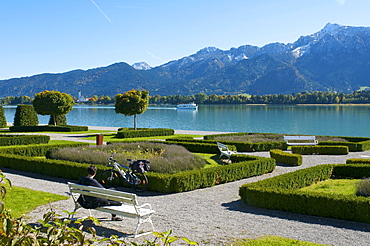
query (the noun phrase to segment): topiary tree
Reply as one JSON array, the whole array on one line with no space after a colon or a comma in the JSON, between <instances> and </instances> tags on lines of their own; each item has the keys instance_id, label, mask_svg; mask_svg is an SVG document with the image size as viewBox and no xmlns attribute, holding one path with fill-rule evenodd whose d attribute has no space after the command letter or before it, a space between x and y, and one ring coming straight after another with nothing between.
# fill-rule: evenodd
<instances>
[{"instance_id":1,"label":"topiary tree","mask_svg":"<svg viewBox=\"0 0 370 246\"><path fill-rule=\"evenodd\" d=\"M37 126L39 123L38 116L33 106L31 105L25 105L21 104L17 106L14 119L13 125L16 126Z\"/></svg>"},{"instance_id":2,"label":"topiary tree","mask_svg":"<svg viewBox=\"0 0 370 246\"><path fill-rule=\"evenodd\" d=\"M3 128L7 126L7 123L5 115L3 106L0 105L0 127Z\"/></svg>"},{"instance_id":3,"label":"topiary tree","mask_svg":"<svg viewBox=\"0 0 370 246\"><path fill-rule=\"evenodd\" d=\"M67 122L66 115L64 114L60 115L54 115L56 116L51 115L49 121L48 125L56 125L63 126L67 125Z\"/></svg>"},{"instance_id":4,"label":"topiary tree","mask_svg":"<svg viewBox=\"0 0 370 246\"><path fill-rule=\"evenodd\" d=\"M145 91L134 90L133 88L133 90L126 92L123 94L117 94L115 97L116 100L115 105L115 112L118 113L123 114L126 116L134 116L134 130L136 130L137 129L136 124L136 116L137 114L141 114L145 112L148 106L149 102L149 92L144 90Z\"/></svg>"},{"instance_id":5,"label":"topiary tree","mask_svg":"<svg viewBox=\"0 0 370 246\"><path fill-rule=\"evenodd\" d=\"M35 98L33 101L33 105L37 113L43 115L51 115L54 119L53 121L55 126L58 125L56 115L64 115L71 111L74 104L74 101L71 95L57 91L44 91L39 93L35 94Z\"/></svg>"}]
</instances>

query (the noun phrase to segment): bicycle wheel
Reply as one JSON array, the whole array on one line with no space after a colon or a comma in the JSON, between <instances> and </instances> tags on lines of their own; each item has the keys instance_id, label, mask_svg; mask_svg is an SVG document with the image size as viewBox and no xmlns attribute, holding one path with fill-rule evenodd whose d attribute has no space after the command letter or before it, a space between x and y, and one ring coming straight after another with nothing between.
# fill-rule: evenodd
<instances>
[{"instance_id":1,"label":"bicycle wheel","mask_svg":"<svg viewBox=\"0 0 370 246\"><path fill-rule=\"evenodd\" d=\"M143 173L132 173L129 175L130 179L129 181L133 189L140 192L140 191L144 191L146 190L148 185L148 181L147 176Z\"/></svg>"},{"instance_id":2,"label":"bicycle wheel","mask_svg":"<svg viewBox=\"0 0 370 246\"><path fill-rule=\"evenodd\" d=\"M101 175L101 182L102 184L105 188L116 187L119 185L120 181L120 173L114 170L105 170Z\"/></svg>"}]
</instances>

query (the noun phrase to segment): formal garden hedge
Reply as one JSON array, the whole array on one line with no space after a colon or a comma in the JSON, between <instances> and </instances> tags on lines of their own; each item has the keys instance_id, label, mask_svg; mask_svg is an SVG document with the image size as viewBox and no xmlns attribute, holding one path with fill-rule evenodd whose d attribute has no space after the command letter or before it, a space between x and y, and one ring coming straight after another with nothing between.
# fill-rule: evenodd
<instances>
[{"instance_id":1,"label":"formal garden hedge","mask_svg":"<svg viewBox=\"0 0 370 246\"><path fill-rule=\"evenodd\" d=\"M88 131L88 126L77 126L69 125L61 126L47 125L44 125L40 126L13 126L8 129L12 132L71 132Z\"/></svg>"},{"instance_id":2,"label":"formal garden hedge","mask_svg":"<svg viewBox=\"0 0 370 246\"><path fill-rule=\"evenodd\" d=\"M279 149L273 149L275 150L270 150L270 157L276 160L276 162L288 165L298 166L302 165L302 155L298 154L294 154L285 152Z\"/></svg>"},{"instance_id":3,"label":"formal garden hedge","mask_svg":"<svg viewBox=\"0 0 370 246\"><path fill-rule=\"evenodd\" d=\"M315 137L319 137L340 138L346 140L344 141L319 141L318 145L331 146L347 146L351 152L362 151L370 150L370 138L364 137L359 137L337 136L319 136L319 135ZM204 136L205 141L206 140L215 140L219 137L240 136L246 136L255 134L259 134L267 136L274 135L282 135L284 134L266 133L257 133L245 132L243 133L232 133L220 134L208 135ZM274 149L279 149L286 150L287 148L288 147L283 145L283 147L277 147ZM243 150L238 148L238 151L253 151L253 149L258 149L252 147L251 150ZM255 150L258 151L264 151L262 150ZM293 135L289 134L289 135L294 136L294 133ZM266 151L270 150L269 148L268 150L264 150ZM237 147L239 146L235 144Z\"/></svg>"},{"instance_id":4,"label":"formal garden hedge","mask_svg":"<svg viewBox=\"0 0 370 246\"><path fill-rule=\"evenodd\" d=\"M349 148L346 146L329 146L321 145L318 145L314 146L293 146L291 147L292 153L296 154L307 155L313 154L332 155L347 155L349 152Z\"/></svg>"},{"instance_id":5,"label":"formal garden hedge","mask_svg":"<svg viewBox=\"0 0 370 246\"><path fill-rule=\"evenodd\" d=\"M285 211L302 214L341 219L346 220L370 223L370 197L349 196L334 194L321 194L304 191L299 190L299 189L330 178L359 178L370 177L370 165L342 164L326 164L299 170L260 181L244 185L240 187L239 192L242 201L252 206Z\"/></svg>"},{"instance_id":6,"label":"formal garden hedge","mask_svg":"<svg viewBox=\"0 0 370 246\"><path fill-rule=\"evenodd\" d=\"M286 150L287 146L285 142L266 142L252 143L248 142L232 141L222 141L222 143L228 145L230 149L230 146L235 146L237 151L242 152L251 152L264 151L268 151L272 149L281 149ZM174 138L172 139L168 139L165 141L176 142L184 146L186 145L181 143L182 142L186 143L191 143L196 145L199 144L213 144L210 146L217 146L216 142L220 142L219 141L213 140L200 140L184 138ZM218 148L216 148L216 151L218 151Z\"/></svg>"},{"instance_id":7,"label":"formal garden hedge","mask_svg":"<svg viewBox=\"0 0 370 246\"><path fill-rule=\"evenodd\" d=\"M260 175L271 172L275 169L276 164L275 159L244 155L233 155L231 158L232 163L208 168L204 168L199 170L187 171L175 174L164 174L149 172L147 174L149 181L148 190L167 193L190 191L196 189L233 181L253 176ZM75 162L60 160L47 159L36 157L45 155L47 150L54 148L59 148L64 146L56 145L25 146L7 147L0 148L0 166L19 170L38 173L46 175L71 179L79 179L86 174L86 169L90 164L79 163ZM104 165L97 165L99 171L96 177L99 177L101 171L108 168ZM82 145L85 143L76 143L76 145ZM65 147L73 146L67 143Z\"/></svg>"},{"instance_id":8,"label":"formal garden hedge","mask_svg":"<svg viewBox=\"0 0 370 246\"><path fill-rule=\"evenodd\" d=\"M347 159L346 162L346 164L370 164L370 159L358 158L350 158L352 159Z\"/></svg>"},{"instance_id":9,"label":"formal garden hedge","mask_svg":"<svg viewBox=\"0 0 370 246\"><path fill-rule=\"evenodd\" d=\"M118 138L131 138L142 137L161 136L167 136L174 135L174 130L172 129L158 128L139 128L136 130L135 130L132 128L119 128L117 133L116 136Z\"/></svg>"},{"instance_id":10,"label":"formal garden hedge","mask_svg":"<svg viewBox=\"0 0 370 246\"><path fill-rule=\"evenodd\" d=\"M45 144L49 142L50 141L50 137L45 135L15 135L4 134L0 135L0 146L5 146L20 145L39 144Z\"/></svg>"}]
</instances>

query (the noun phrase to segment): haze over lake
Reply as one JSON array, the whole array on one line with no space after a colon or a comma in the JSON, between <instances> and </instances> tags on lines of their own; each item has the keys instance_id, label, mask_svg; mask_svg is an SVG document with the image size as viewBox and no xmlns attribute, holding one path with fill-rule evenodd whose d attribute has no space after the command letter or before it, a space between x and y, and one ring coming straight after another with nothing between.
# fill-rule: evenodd
<instances>
[{"instance_id":1,"label":"haze over lake","mask_svg":"<svg viewBox=\"0 0 370 246\"><path fill-rule=\"evenodd\" d=\"M175 106L150 106L147 111L140 115L137 115L137 126L147 128L168 128L179 130L214 131L233 132L250 132L273 133L342 136L355 136L370 137L370 130L369 126L370 118L370 106L332 105L307 105L199 105L198 110L177 110ZM73 109L67 116L67 122L71 125L103 126L118 127L133 127L133 116L125 116L122 114L116 114L113 106L81 106L77 105ZM13 122L16 106L4 106L5 115L8 122ZM49 120L49 116L43 116L39 115L40 124L47 124Z\"/></svg>"}]
</instances>

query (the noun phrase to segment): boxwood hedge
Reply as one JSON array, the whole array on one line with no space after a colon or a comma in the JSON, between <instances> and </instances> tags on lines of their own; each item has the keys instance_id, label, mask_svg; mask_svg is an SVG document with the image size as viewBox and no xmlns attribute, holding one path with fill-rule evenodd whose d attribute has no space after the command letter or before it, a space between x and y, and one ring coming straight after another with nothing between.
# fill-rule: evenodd
<instances>
[{"instance_id":1,"label":"boxwood hedge","mask_svg":"<svg viewBox=\"0 0 370 246\"><path fill-rule=\"evenodd\" d=\"M276 160L276 162L289 165L298 166L302 165L302 155L298 154L294 154L285 152L279 149L273 149L275 150L270 150L270 157Z\"/></svg>"},{"instance_id":2,"label":"boxwood hedge","mask_svg":"<svg viewBox=\"0 0 370 246\"><path fill-rule=\"evenodd\" d=\"M332 194L320 194L301 191L299 189L313 184L319 181L326 180L332 177L351 178L355 178L370 177L370 165L340 164L334 165L326 164L299 170L260 181L244 185L240 187L239 192L242 201L252 206L258 207L292 212L295 213L334 218L361 222L370 223L370 198Z\"/></svg>"},{"instance_id":3,"label":"boxwood hedge","mask_svg":"<svg viewBox=\"0 0 370 246\"><path fill-rule=\"evenodd\" d=\"M45 144L49 142L50 140L50 136L42 135L15 135L4 134L0 135L0 146L4 146L23 145L36 144L40 144L44 143Z\"/></svg>"}]
</instances>

